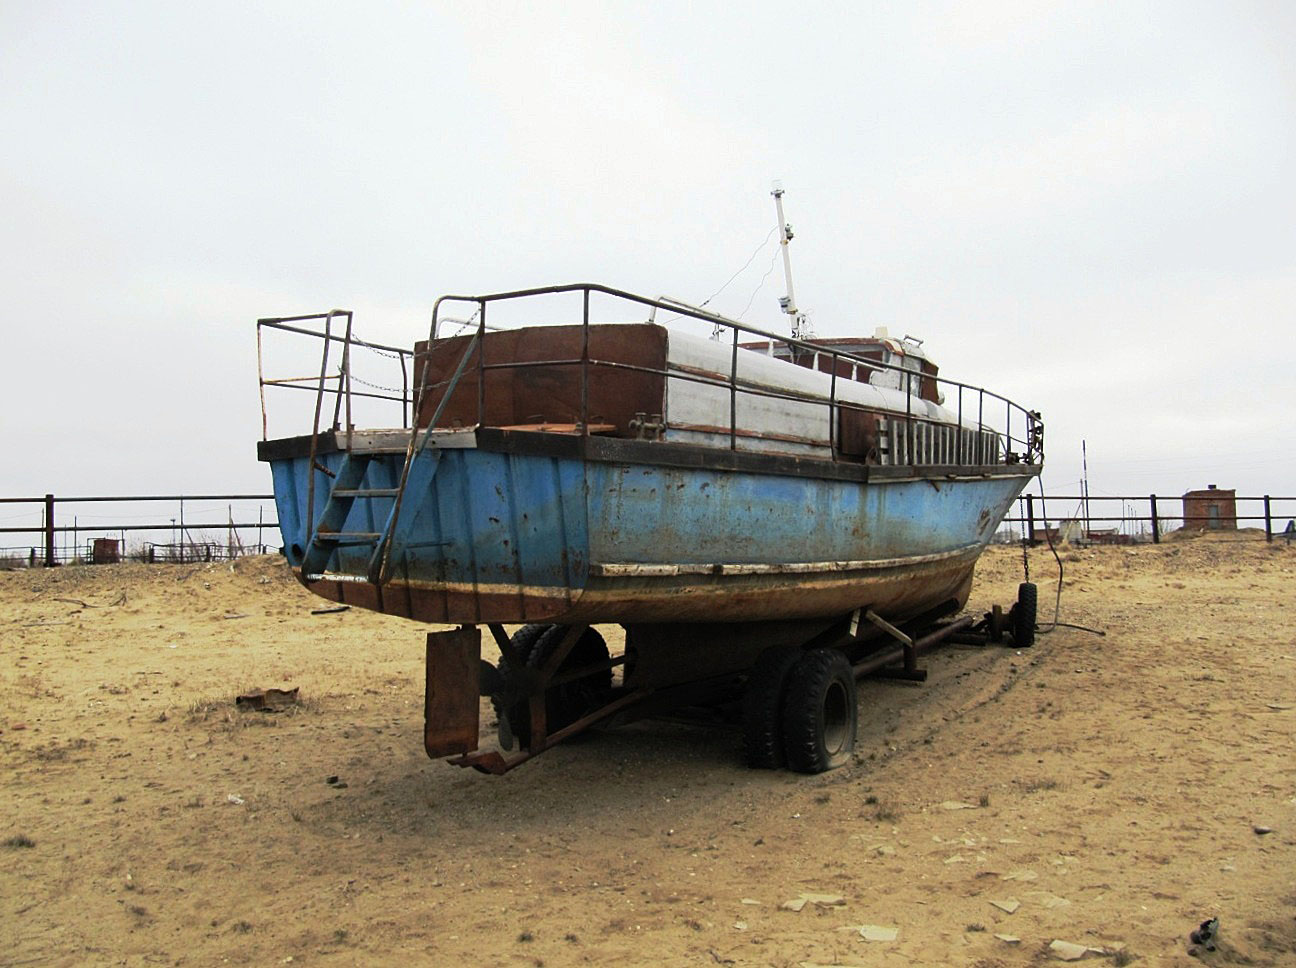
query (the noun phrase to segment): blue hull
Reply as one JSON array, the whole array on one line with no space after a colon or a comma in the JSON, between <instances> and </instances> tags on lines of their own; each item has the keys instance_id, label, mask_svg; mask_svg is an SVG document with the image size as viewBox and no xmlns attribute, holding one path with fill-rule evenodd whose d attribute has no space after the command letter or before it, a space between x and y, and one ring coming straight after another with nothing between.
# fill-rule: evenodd
<instances>
[{"instance_id":1,"label":"blue hull","mask_svg":"<svg viewBox=\"0 0 1296 968\"><path fill-rule=\"evenodd\" d=\"M817 471L805 463L771 472L727 466L675 466L636 459L470 448L430 448L416 459L392 538L386 582L364 583L373 547L338 547L319 580L303 573L307 534L308 456L287 456L271 460L279 519L288 559L310 589L325 597L428 622L488 622L639 623L760 621L838 615L865 605L901 619L950 600L965 603L975 562L1014 500L1039 467L1024 465L971 475L965 468L861 480ZM380 532L392 509L391 497L355 502L341 531ZM394 488L399 482L404 454L374 455L363 479L365 488ZM320 521L329 499L329 477L317 474L312 521ZM334 451L317 459L336 474L347 455ZM654 444L645 442L638 450L651 456Z\"/></svg>"}]
</instances>

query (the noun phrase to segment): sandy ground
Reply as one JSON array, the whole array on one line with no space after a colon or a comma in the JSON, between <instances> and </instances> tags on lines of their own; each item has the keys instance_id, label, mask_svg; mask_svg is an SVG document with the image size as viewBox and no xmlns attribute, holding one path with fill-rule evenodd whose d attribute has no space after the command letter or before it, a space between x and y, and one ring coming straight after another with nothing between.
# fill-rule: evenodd
<instances>
[{"instance_id":1,"label":"sandy ground","mask_svg":"<svg viewBox=\"0 0 1296 968\"><path fill-rule=\"evenodd\" d=\"M927 657L928 683L862 682L860 742L852 765L817 778L745 769L734 729L650 722L598 734L549 753L500 779L427 760L421 749L422 631L418 625L354 610L325 615L273 557L211 566L130 565L0 573L0 962L8 964L286 964L1019 965L1052 962L1054 939L1092 947L1087 963L1296 965L1296 616L1291 608L1296 549L1244 534L1066 553L1062 620L1106 630L1106 637L1060 628L1031 649L948 647ZM981 562L972 606L1012 600L1022 567L1020 550L993 548ZM300 686L302 705L279 715L235 711L233 696L256 686ZM1221 948L1195 960L1187 954L1189 929L1213 914L1221 919ZM1047 549L1030 555L1044 613L1051 617L1056 570ZM805 893L831 896L796 913L780 905ZM861 924L895 931L894 941L865 941Z\"/></svg>"}]
</instances>

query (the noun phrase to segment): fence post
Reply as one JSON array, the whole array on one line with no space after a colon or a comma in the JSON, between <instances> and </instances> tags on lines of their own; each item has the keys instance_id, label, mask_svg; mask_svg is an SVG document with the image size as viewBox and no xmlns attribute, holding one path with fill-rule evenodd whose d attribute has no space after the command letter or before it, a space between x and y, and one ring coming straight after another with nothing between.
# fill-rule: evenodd
<instances>
[{"instance_id":1,"label":"fence post","mask_svg":"<svg viewBox=\"0 0 1296 968\"><path fill-rule=\"evenodd\" d=\"M56 566L54 512L55 498L53 494L46 493L45 498L45 567L52 567Z\"/></svg>"},{"instance_id":2,"label":"fence post","mask_svg":"<svg viewBox=\"0 0 1296 968\"><path fill-rule=\"evenodd\" d=\"M1033 495L1027 494L1026 499L1027 523L1027 532L1029 543L1033 546L1036 542L1035 524L1033 508Z\"/></svg>"},{"instance_id":3,"label":"fence post","mask_svg":"<svg viewBox=\"0 0 1296 968\"><path fill-rule=\"evenodd\" d=\"M1157 495L1151 494L1149 499L1150 503L1152 535L1153 543L1160 543L1160 529L1157 508Z\"/></svg>"},{"instance_id":4,"label":"fence post","mask_svg":"<svg viewBox=\"0 0 1296 968\"><path fill-rule=\"evenodd\" d=\"M1265 494L1263 498L1264 510L1265 534L1267 542L1272 542L1273 538L1272 529L1271 506L1271 500L1270 495Z\"/></svg>"}]
</instances>

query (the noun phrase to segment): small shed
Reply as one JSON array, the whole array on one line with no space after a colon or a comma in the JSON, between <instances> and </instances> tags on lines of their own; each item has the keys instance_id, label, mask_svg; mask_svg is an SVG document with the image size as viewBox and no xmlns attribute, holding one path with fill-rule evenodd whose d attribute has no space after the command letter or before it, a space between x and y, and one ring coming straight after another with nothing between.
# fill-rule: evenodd
<instances>
[{"instance_id":1,"label":"small shed","mask_svg":"<svg viewBox=\"0 0 1296 968\"><path fill-rule=\"evenodd\" d=\"M1183 525L1186 530L1237 530L1236 493L1234 489L1220 489L1214 484L1210 484L1206 489L1189 491L1183 495Z\"/></svg>"},{"instance_id":2,"label":"small shed","mask_svg":"<svg viewBox=\"0 0 1296 968\"><path fill-rule=\"evenodd\" d=\"M120 563L120 548L118 539L104 538L94 538L92 548L92 563L97 564Z\"/></svg>"}]
</instances>

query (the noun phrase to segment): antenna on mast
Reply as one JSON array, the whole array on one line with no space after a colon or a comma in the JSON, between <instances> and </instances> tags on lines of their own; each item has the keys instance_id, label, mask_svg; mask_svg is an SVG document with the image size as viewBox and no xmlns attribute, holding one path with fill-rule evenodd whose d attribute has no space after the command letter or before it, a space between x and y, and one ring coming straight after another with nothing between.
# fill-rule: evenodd
<instances>
[{"instance_id":1,"label":"antenna on mast","mask_svg":"<svg viewBox=\"0 0 1296 968\"><path fill-rule=\"evenodd\" d=\"M787 295L778 299L783 312L792 317L792 337L797 339L809 338L812 334L808 316L797 309L795 301L789 251L789 243L794 236L790 224L785 221L782 202L784 191L781 181L774 180L771 193L775 199L786 284Z\"/></svg>"}]
</instances>

